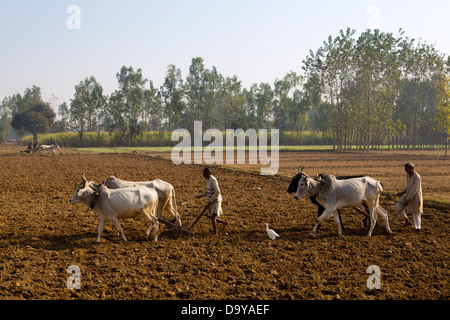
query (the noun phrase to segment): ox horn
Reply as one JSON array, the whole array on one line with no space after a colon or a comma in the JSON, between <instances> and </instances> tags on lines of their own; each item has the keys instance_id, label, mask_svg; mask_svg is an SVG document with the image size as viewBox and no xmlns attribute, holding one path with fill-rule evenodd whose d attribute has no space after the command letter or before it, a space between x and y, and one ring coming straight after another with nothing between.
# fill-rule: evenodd
<instances>
[{"instance_id":1,"label":"ox horn","mask_svg":"<svg viewBox=\"0 0 450 320\"><path fill-rule=\"evenodd\" d=\"M83 174L82 172L81 177L84 183L85 182L88 180L84 177L84 172Z\"/></svg>"}]
</instances>

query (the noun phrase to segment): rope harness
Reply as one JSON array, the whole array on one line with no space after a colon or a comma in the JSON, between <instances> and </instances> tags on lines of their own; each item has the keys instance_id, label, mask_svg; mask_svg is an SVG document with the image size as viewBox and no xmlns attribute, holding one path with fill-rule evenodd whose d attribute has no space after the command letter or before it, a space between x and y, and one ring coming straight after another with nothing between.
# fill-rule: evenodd
<instances>
[{"instance_id":1,"label":"rope harness","mask_svg":"<svg viewBox=\"0 0 450 320\"><path fill-rule=\"evenodd\" d=\"M325 180L320 180L320 181L317 186L315 192L314 196L313 196L314 198L318 196L318 194L322 191L325 184Z\"/></svg>"},{"instance_id":2,"label":"rope harness","mask_svg":"<svg viewBox=\"0 0 450 320\"><path fill-rule=\"evenodd\" d=\"M100 194L102 185L100 184L93 183L93 186L88 185L88 187L94 190L94 192L90 194L77 198L80 199L84 199L93 196L93 197L90 202L89 207L91 209L93 209Z\"/></svg>"},{"instance_id":3,"label":"rope harness","mask_svg":"<svg viewBox=\"0 0 450 320\"><path fill-rule=\"evenodd\" d=\"M95 206L97 200L100 194L101 188L98 188L98 189L94 191L93 195L93 199L92 199L89 207L91 208L89 209L93 209Z\"/></svg>"}]
</instances>

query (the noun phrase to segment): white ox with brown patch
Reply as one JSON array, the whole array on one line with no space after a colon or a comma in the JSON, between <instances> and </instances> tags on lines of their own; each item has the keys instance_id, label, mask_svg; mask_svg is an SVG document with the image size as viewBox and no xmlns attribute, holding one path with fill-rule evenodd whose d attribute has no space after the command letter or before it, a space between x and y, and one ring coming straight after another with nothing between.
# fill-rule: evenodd
<instances>
[{"instance_id":1,"label":"white ox with brown patch","mask_svg":"<svg viewBox=\"0 0 450 320\"><path fill-rule=\"evenodd\" d=\"M153 229L152 235L155 242L157 241L159 227L159 223L156 215L156 211L159 197L155 189L144 187L139 187L111 190L104 186L97 187L92 181L87 181L82 174L82 181L78 186L70 201L70 204L81 203L94 210L100 219L98 234L96 241L99 242L106 220L111 221L119 232L123 240L127 241L119 221L122 218L133 218L137 216L142 215L149 220L150 225L146 232L147 237Z\"/></svg>"},{"instance_id":2,"label":"white ox with brown patch","mask_svg":"<svg viewBox=\"0 0 450 320\"><path fill-rule=\"evenodd\" d=\"M326 209L317 219L317 222L309 235L313 238L316 231L322 220L332 215L338 226L338 235L341 236L342 232L337 210L348 207L355 207L365 202L369 210L370 222L370 226L367 236L371 236L373 230L377 219L377 213L381 215L385 222L386 231L392 234L388 220L387 211L379 205L379 198L383 188L381 183L368 176L357 178L342 180L337 180L334 175L328 175L326 179L317 181L301 171L300 173L301 177L298 182L295 198L298 199L305 196L314 196L319 203Z\"/></svg>"}]
</instances>

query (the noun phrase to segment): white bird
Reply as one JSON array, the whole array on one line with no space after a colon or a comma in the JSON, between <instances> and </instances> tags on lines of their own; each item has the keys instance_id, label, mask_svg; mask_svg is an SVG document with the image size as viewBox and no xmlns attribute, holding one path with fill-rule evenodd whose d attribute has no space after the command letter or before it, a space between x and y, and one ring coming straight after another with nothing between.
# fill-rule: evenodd
<instances>
[{"instance_id":1,"label":"white bird","mask_svg":"<svg viewBox=\"0 0 450 320\"><path fill-rule=\"evenodd\" d=\"M274 240L277 236L278 237L280 236L273 230L268 228L268 223L266 223L266 231L270 239Z\"/></svg>"}]
</instances>

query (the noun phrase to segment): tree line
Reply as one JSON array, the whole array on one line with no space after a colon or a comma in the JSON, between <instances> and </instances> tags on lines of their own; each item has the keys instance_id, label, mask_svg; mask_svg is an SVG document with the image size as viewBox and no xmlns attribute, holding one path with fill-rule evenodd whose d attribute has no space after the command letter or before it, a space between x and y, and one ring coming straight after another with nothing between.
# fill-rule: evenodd
<instances>
[{"instance_id":1,"label":"tree line","mask_svg":"<svg viewBox=\"0 0 450 320\"><path fill-rule=\"evenodd\" d=\"M183 78L180 69L173 65L168 66L163 84L159 87L142 75L142 69L124 66L116 73L118 88L109 95L105 94L101 85L93 76L87 77L75 86L75 92L69 103L64 102L58 106L59 121L47 102L43 102L38 87L27 88L24 93L4 98L0 106L0 131L4 137L9 125L18 130L32 132L36 139L39 132L77 131L82 146L84 132L97 132L100 144L101 133L107 132L119 135L118 144L125 146L148 146L144 133L151 131L162 133L182 128L192 131L194 121L203 121L203 128L232 129L279 129L281 133L291 132L295 139L289 143L302 144L303 131L307 131L314 137L329 135L335 150L345 150L353 147L365 151L380 145L389 145L395 148L406 147L444 146L448 140L449 126L449 79L450 59L426 42L406 37L401 29L396 35L378 30L367 30L356 38L354 30L347 28L334 37L330 35L316 51L311 50L302 62L301 72L290 71L272 83L255 83L245 89L237 76L225 77L214 67L207 69L202 57L193 57L187 76ZM160 139L159 144L168 143Z\"/></svg>"},{"instance_id":2,"label":"tree line","mask_svg":"<svg viewBox=\"0 0 450 320\"><path fill-rule=\"evenodd\" d=\"M446 75L449 71L450 61L433 46L404 36L404 31L400 29L397 36L377 30L363 32L356 40L355 31L348 28L335 37L330 36L316 52L311 51L304 61L303 68L305 75L305 92L309 96L313 109L319 113L322 108L326 108L330 118L328 125L332 126L333 140L338 150L345 149L351 145L367 150L377 144L388 144L394 147L402 145L417 147L423 147L430 144L443 143L448 140L448 131L449 119L445 104L441 98L443 91L438 89L445 84Z\"/></svg>"}]
</instances>

